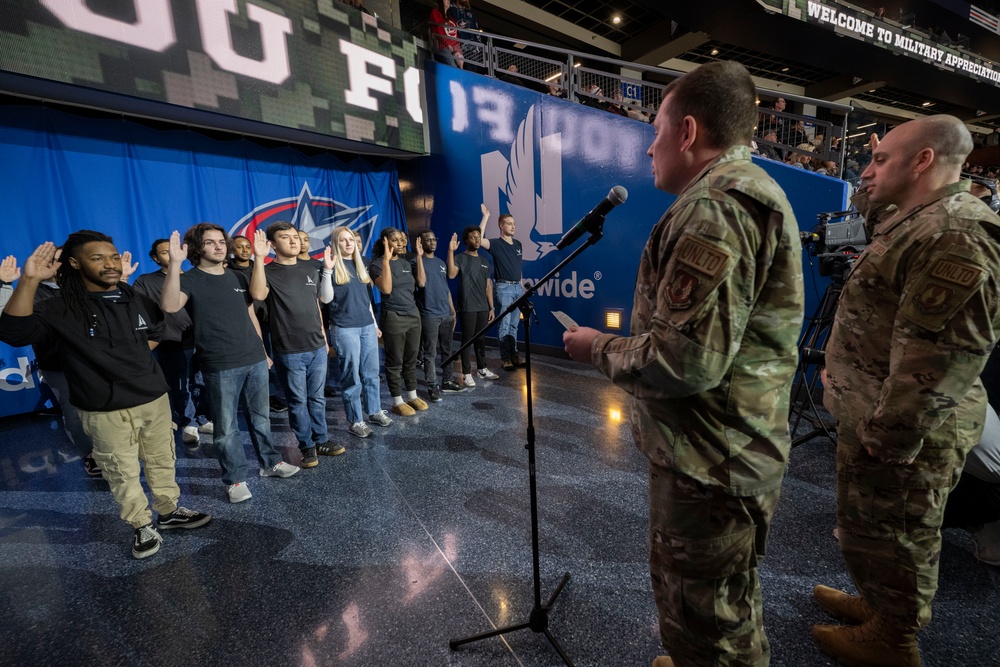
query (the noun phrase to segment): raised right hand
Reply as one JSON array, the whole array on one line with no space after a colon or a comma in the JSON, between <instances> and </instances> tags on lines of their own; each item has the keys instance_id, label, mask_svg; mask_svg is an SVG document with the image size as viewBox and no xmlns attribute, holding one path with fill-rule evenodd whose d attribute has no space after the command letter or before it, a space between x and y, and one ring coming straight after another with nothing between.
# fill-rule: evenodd
<instances>
[{"instance_id":1,"label":"raised right hand","mask_svg":"<svg viewBox=\"0 0 1000 667\"><path fill-rule=\"evenodd\" d=\"M187 244L180 244L180 233L175 230L171 234L168 246L171 264L181 264L187 257L188 248Z\"/></svg>"},{"instance_id":2,"label":"raised right hand","mask_svg":"<svg viewBox=\"0 0 1000 667\"><path fill-rule=\"evenodd\" d=\"M59 258L62 250L57 249L53 242L46 242L36 248L25 262L23 272L24 277L36 279L40 282L52 279L61 265Z\"/></svg>"}]
</instances>

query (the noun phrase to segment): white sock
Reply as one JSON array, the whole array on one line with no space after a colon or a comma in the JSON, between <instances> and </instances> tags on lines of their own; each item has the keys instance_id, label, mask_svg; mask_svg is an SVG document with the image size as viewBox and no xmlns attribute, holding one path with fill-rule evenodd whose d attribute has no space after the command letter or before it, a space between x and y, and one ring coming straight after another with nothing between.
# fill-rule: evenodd
<instances>
[{"instance_id":1,"label":"white sock","mask_svg":"<svg viewBox=\"0 0 1000 667\"><path fill-rule=\"evenodd\" d=\"M404 403L402 396L394 396L392 397L393 403L393 405L399 405Z\"/></svg>"},{"instance_id":2,"label":"white sock","mask_svg":"<svg viewBox=\"0 0 1000 667\"><path fill-rule=\"evenodd\" d=\"M405 391L404 395L406 403L407 402L411 401L417 398L417 394L415 390L411 391Z\"/></svg>"}]
</instances>

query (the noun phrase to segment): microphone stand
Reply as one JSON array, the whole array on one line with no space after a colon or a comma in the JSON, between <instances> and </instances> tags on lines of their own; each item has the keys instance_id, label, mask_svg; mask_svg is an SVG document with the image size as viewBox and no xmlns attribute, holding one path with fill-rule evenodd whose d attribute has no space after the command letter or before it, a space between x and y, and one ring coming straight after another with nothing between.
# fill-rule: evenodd
<instances>
[{"instance_id":1,"label":"microphone stand","mask_svg":"<svg viewBox=\"0 0 1000 667\"><path fill-rule=\"evenodd\" d=\"M528 629L544 635L568 667L573 667L573 663L548 628L549 611L570 578L570 572L564 572L555 589L543 606L541 598L537 488L536 479L535 436L533 417L533 398L531 376L530 317L533 312L533 307L529 300L541 286L548 282L554 275L571 262L587 248L595 244L602 238L604 217L600 217L586 243L582 244L547 274L529 288L505 310L489 322L468 341L442 363L446 367L452 363L465 348L484 335L487 330L504 317L516 309L523 315L525 335L525 369L527 404L527 440L530 504L534 604L527 621L519 624L498 628L488 632L460 639L449 640L449 646L453 651L462 645L520 630Z\"/></svg>"}]
</instances>

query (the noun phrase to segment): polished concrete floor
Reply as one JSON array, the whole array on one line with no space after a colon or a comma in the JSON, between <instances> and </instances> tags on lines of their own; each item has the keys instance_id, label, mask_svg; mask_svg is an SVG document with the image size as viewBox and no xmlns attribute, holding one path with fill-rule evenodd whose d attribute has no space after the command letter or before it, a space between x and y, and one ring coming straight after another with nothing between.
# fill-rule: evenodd
<instances>
[{"instance_id":1,"label":"polished concrete floor","mask_svg":"<svg viewBox=\"0 0 1000 667\"><path fill-rule=\"evenodd\" d=\"M120 521L104 480L88 479L55 420L29 416L0 419L0 663L7 665L269 665L376 667L395 665L550 666L563 664L544 636L527 630L449 650L450 640L526 621L533 602L524 373L499 371L501 378L445 400L364 440L347 435L339 398L329 401L331 429L348 451L290 479L250 479L254 499L236 506L227 502L217 463L199 448L178 450L177 473L185 506L212 513L215 519L203 529L166 533L160 553L139 562L129 555L130 529ZM632 443L624 412L625 396L590 369L571 362L536 356L533 370L543 602L564 571L572 576L550 613L550 630L578 666L645 666L661 652L646 565L646 487L644 461ZM834 505L832 443L816 439L795 448L762 570L767 627L776 666L830 665L809 639L810 625L828 620L810 600L816 582L850 588L832 533ZM947 530L934 623L920 637L926 666L1000 665L996 627L1000 605L1000 570L975 561L967 533ZM299 458L284 415L273 415L274 428L293 463Z\"/></svg>"}]
</instances>

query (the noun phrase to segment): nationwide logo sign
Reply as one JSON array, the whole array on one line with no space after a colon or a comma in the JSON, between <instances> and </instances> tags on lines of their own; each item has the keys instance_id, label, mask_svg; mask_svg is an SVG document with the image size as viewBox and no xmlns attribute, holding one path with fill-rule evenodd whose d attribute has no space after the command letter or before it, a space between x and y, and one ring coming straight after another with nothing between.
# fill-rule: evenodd
<instances>
[{"instance_id":1,"label":"nationwide logo sign","mask_svg":"<svg viewBox=\"0 0 1000 667\"><path fill-rule=\"evenodd\" d=\"M371 212L372 205L354 207L330 198L313 196L306 182L298 196L273 200L255 208L230 228L230 236L243 236L252 241L257 229L265 230L271 223L282 221L291 223L297 229L308 233L310 238L310 255L318 259L322 257L333 229L340 226L347 226L361 235L363 256L368 253L379 215Z\"/></svg>"},{"instance_id":2,"label":"nationwide logo sign","mask_svg":"<svg viewBox=\"0 0 1000 667\"><path fill-rule=\"evenodd\" d=\"M1000 87L1000 68L995 63L948 46L933 42L923 34L877 19L859 10L839 4L830 0L758 0L759 4L772 11L778 11L789 17L831 30L838 34L853 38L939 67L984 83Z\"/></svg>"},{"instance_id":3,"label":"nationwide logo sign","mask_svg":"<svg viewBox=\"0 0 1000 667\"><path fill-rule=\"evenodd\" d=\"M87 0L21 0L5 4L0 16L0 71L200 110L418 153L425 153L424 104L421 58L415 38L336 0L121 0L98 2ZM127 99L109 95L101 99L109 108L129 111ZM25 82L22 78L4 77L1 83L14 91ZM160 117L175 119L182 115L166 106ZM226 119L203 121L225 129Z\"/></svg>"},{"instance_id":4,"label":"nationwide logo sign","mask_svg":"<svg viewBox=\"0 0 1000 667\"><path fill-rule=\"evenodd\" d=\"M557 132L540 137L538 147L534 145L534 129L538 114L533 104L518 126L514 140L506 153L496 150L481 155L482 181L482 199L492 214L488 235L497 233L496 220L500 212L506 211L513 215L516 223L514 236L522 245L522 258L528 271L531 264L556 250L556 243L564 234L563 207L562 132ZM601 278L600 272L595 273L594 278L579 278L576 270L571 272L568 278L558 274L539 289L538 296L591 299L595 293L595 281ZM538 279L525 276L525 283L532 284ZM540 174L540 182L536 183L535 172Z\"/></svg>"},{"instance_id":5,"label":"nationwide logo sign","mask_svg":"<svg viewBox=\"0 0 1000 667\"><path fill-rule=\"evenodd\" d=\"M561 144L561 133L555 133L541 138L537 153L533 141L536 115L535 106L531 106L518 127L516 137L505 156L500 150L481 155L483 201L492 213L490 235L494 233L498 213L506 209L515 219L515 238L522 243L522 260L528 262L535 261L552 251L563 232ZM536 160L539 164L541 177L540 188L535 183ZM506 206L501 208L501 199L505 200Z\"/></svg>"}]
</instances>

